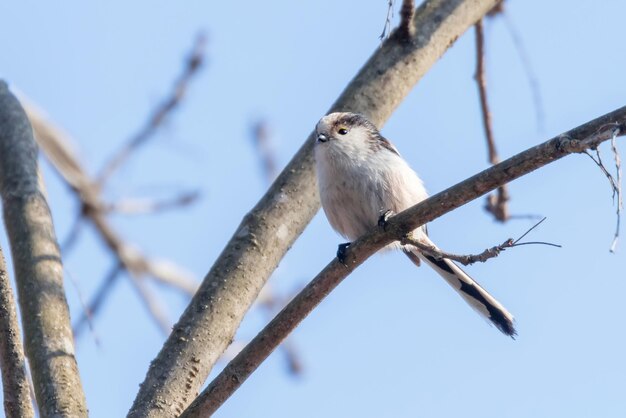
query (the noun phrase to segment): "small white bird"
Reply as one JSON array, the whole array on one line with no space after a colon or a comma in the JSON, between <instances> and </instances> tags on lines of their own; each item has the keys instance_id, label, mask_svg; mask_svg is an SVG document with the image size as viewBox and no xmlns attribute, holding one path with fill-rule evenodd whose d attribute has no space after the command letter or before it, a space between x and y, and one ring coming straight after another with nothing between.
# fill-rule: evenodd
<instances>
[{"instance_id":1,"label":"small white bird","mask_svg":"<svg viewBox=\"0 0 626 418\"><path fill-rule=\"evenodd\" d=\"M331 226L343 236L352 241L365 234L377 225L382 215L390 212L399 213L428 197L421 180L390 142L381 135L376 127L362 115L351 113L333 113L322 118L316 126L316 136L315 155L319 188L322 206ZM430 266L452 286L470 306L490 321L503 333L512 337L516 335L512 315L493 297L451 260L434 258L421 252L413 246L402 246L397 242L388 247L401 249L419 267L420 259ZM434 246L427 235L426 227L413 231L413 238ZM339 245L338 257L344 249L348 244Z\"/></svg>"}]
</instances>

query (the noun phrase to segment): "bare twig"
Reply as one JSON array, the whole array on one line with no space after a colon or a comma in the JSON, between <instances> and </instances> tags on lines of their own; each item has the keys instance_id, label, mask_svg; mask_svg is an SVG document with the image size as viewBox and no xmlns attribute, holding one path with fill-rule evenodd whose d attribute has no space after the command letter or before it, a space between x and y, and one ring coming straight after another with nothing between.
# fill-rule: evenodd
<instances>
[{"instance_id":1,"label":"bare twig","mask_svg":"<svg viewBox=\"0 0 626 418\"><path fill-rule=\"evenodd\" d=\"M132 198L122 199L109 204L101 209L105 212L113 212L119 214L130 214L134 215L141 214L150 214L172 209L179 209L194 203L200 198L200 192L196 190L192 191L184 192L176 196L161 200Z\"/></svg>"},{"instance_id":2,"label":"bare twig","mask_svg":"<svg viewBox=\"0 0 626 418\"><path fill-rule=\"evenodd\" d=\"M145 125L117 152L113 156L104 166L97 178L96 183L101 187L113 173L117 169L141 146L147 142L163 124L168 117L180 104L187 90L189 84L192 79L198 72L204 61L204 57L206 40L204 34L199 34L197 38L182 73L175 83L169 96L153 110Z\"/></svg>"},{"instance_id":3,"label":"bare twig","mask_svg":"<svg viewBox=\"0 0 626 418\"><path fill-rule=\"evenodd\" d=\"M626 106L516 155L427 199L391 218L385 228L376 228L350 245L343 261L333 260L229 363L181 416L181 418L196 418L209 416L217 410L300 322L352 271L380 249L425 224L475 199L504 184L529 173L571 153L581 153L596 146L612 137L616 126L626 126ZM599 129L610 124L614 127L606 129Z\"/></svg>"},{"instance_id":4,"label":"bare twig","mask_svg":"<svg viewBox=\"0 0 626 418\"><path fill-rule=\"evenodd\" d=\"M379 36L380 41L384 41L391 27L391 22L393 18L393 16L394 0L387 0L388 4L387 12L385 22L382 33Z\"/></svg>"},{"instance_id":5,"label":"bare twig","mask_svg":"<svg viewBox=\"0 0 626 418\"><path fill-rule=\"evenodd\" d=\"M172 264L159 260L150 258L143 254L132 245L124 241L112 227L106 216L110 205L103 202L99 189L83 167L70 144L71 140L64 131L56 126L34 105L31 103L27 105L26 110L33 126L39 144L54 167L78 198L81 204L81 212L64 243L63 249L67 251L76 240L84 219L90 221L94 226L105 244L117 259L119 264L136 278L147 274L155 280L173 287L189 295L194 293L197 285L192 276L183 269ZM191 199L189 195L178 198L186 203ZM146 301L145 305L150 306L156 303ZM108 286L105 280L104 289Z\"/></svg>"},{"instance_id":6,"label":"bare twig","mask_svg":"<svg viewBox=\"0 0 626 418\"><path fill-rule=\"evenodd\" d=\"M600 169L607 178L610 184L612 190L613 196L613 200L617 194L618 187L615 179L612 174L611 174L603 163L599 149L595 149L595 154L596 152L597 160L589 151L584 153L589 156Z\"/></svg>"},{"instance_id":7,"label":"bare twig","mask_svg":"<svg viewBox=\"0 0 626 418\"><path fill-rule=\"evenodd\" d=\"M617 147L616 140L617 136L620 132L619 128L615 130L613 136L611 140L611 146L614 156L616 172L616 184L615 188L617 196L617 204L616 215L617 219L616 224L616 228L612 244L610 248L610 252L614 253L616 249L617 243L619 238L620 230L621 212L623 208L622 181L621 158Z\"/></svg>"},{"instance_id":8,"label":"bare twig","mask_svg":"<svg viewBox=\"0 0 626 418\"><path fill-rule=\"evenodd\" d=\"M530 232L543 222L546 218L544 217L516 240L509 238L499 245L489 248L478 254L466 255L460 255L446 252L441 250L435 246L424 242L409 236L403 237L401 241L402 245L411 245L419 249L420 251L437 259L443 258L455 261L467 266L479 262L485 262L490 259L499 256L501 252L513 247L532 244L535 245L546 245L561 248L560 245L551 243L538 241L521 243L519 241L525 237Z\"/></svg>"},{"instance_id":9,"label":"bare twig","mask_svg":"<svg viewBox=\"0 0 626 418\"><path fill-rule=\"evenodd\" d=\"M621 131L619 127L616 127L613 132L613 136L611 140L611 147L614 157L616 172L616 179L608 170L602 160L600 152L598 148L594 149L597 159L587 151L585 152L600 169L607 178L610 184L612 190L614 203L617 196L616 219L616 227L612 243L609 250L610 252L614 253L619 239L621 219L621 212L623 208L623 203L621 183L622 181L621 162L621 158L617 147L616 140Z\"/></svg>"},{"instance_id":10,"label":"bare twig","mask_svg":"<svg viewBox=\"0 0 626 418\"><path fill-rule=\"evenodd\" d=\"M485 70L484 33L482 19L475 24L476 52L476 68L475 77L479 93L481 111L483 118L483 124L487 143L489 162L493 165L499 163L499 157L497 153L493 131L491 118L491 114L488 103ZM488 195L485 209L494 216L496 220L503 222L507 221L509 217L508 207L507 203L509 199L508 191L506 185L501 185L495 194Z\"/></svg>"},{"instance_id":11,"label":"bare twig","mask_svg":"<svg viewBox=\"0 0 626 418\"><path fill-rule=\"evenodd\" d=\"M200 389L214 365L232 339L243 317L253 303L261 289L284 255L320 207L312 155L315 138L311 132L301 148L278 176L268 191L245 217L213 265L151 366L129 413L129 417L175 417L181 413ZM399 42L393 36L382 43L332 106L329 111L348 110L363 114L375 124L381 126L426 72L464 31L496 4L496 0L431 0L420 5L414 19L416 31L410 42Z\"/></svg>"},{"instance_id":12,"label":"bare twig","mask_svg":"<svg viewBox=\"0 0 626 418\"><path fill-rule=\"evenodd\" d=\"M17 311L3 253L0 247L0 368L2 372L2 380L4 407L6 418L27 418L34 417L34 412L28 384L24 354L21 341L21 335L17 318Z\"/></svg>"},{"instance_id":13,"label":"bare twig","mask_svg":"<svg viewBox=\"0 0 626 418\"><path fill-rule=\"evenodd\" d=\"M19 102L9 91L5 83L0 81L0 192L2 196L4 220L10 241L24 331L25 349L32 371L37 402L42 416L62 416L87 417L87 409L76 362L68 308L63 285L63 268L51 216L37 162L38 151L28 119Z\"/></svg>"},{"instance_id":14,"label":"bare twig","mask_svg":"<svg viewBox=\"0 0 626 418\"><path fill-rule=\"evenodd\" d=\"M398 35L403 39L410 39L413 31L412 22L415 12L415 0L403 0L402 5L400 11L400 15L401 19L398 31Z\"/></svg>"}]
</instances>

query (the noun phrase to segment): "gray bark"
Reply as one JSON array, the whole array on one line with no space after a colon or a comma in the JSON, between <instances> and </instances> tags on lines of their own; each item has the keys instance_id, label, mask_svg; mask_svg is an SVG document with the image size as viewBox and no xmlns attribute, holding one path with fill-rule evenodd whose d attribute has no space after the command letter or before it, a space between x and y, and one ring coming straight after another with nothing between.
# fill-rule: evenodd
<instances>
[{"instance_id":1,"label":"gray bark","mask_svg":"<svg viewBox=\"0 0 626 418\"><path fill-rule=\"evenodd\" d=\"M4 406L5 413L7 418L26 418L35 417L26 373L26 367L19 326L17 318L17 311L2 250L0 247L0 366L2 373L2 379Z\"/></svg>"},{"instance_id":2,"label":"gray bark","mask_svg":"<svg viewBox=\"0 0 626 418\"><path fill-rule=\"evenodd\" d=\"M4 220L11 248L25 340L25 350L29 361L38 406L42 417L87 417L86 402L81 385L76 361L68 308L63 286L63 268L49 208L38 172L37 159L38 152L30 124L23 109L15 97L10 93L6 84L0 81L0 192L3 204Z\"/></svg>"}]
</instances>

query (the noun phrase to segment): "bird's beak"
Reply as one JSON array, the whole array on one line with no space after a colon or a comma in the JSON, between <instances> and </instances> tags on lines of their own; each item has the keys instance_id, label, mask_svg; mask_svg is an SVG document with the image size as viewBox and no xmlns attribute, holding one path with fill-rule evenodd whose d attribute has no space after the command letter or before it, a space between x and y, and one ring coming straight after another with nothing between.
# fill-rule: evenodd
<instances>
[{"instance_id":1,"label":"bird's beak","mask_svg":"<svg viewBox=\"0 0 626 418\"><path fill-rule=\"evenodd\" d=\"M328 137L327 136L323 134L319 134L317 137L317 142L326 142L328 141Z\"/></svg>"}]
</instances>

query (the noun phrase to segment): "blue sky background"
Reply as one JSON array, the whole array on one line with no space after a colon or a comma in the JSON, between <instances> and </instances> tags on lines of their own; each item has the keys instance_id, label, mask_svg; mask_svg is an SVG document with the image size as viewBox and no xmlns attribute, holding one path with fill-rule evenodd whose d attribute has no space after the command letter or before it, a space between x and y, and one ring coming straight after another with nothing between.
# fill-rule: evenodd
<instances>
[{"instance_id":1,"label":"blue sky background","mask_svg":"<svg viewBox=\"0 0 626 418\"><path fill-rule=\"evenodd\" d=\"M3 2L0 6L0 76L34 100L73 136L89 172L96 173L108 156L142 126L152 108L168 92L198 31L208 36L207 67L193 83L183 105L158 136L111 180L105 194L110 200L131 196L163 196L184 188L201 188L204 199L187 209L148 216L115 216L114 223L126 238L151 255L170 258L203 278L244 214L256 203L267 187L250 135L250 124L262 117L270 124L276 158L283 167L346 84L377 47L388 5L385 1L327 1L303 2L119 2ZM626 341L622 328L626 312L626 247L622 242L616 255L608 252L616 221L608 181L585 155L569 157L510 184L512 214L538 214L549 218L530 238L558 243L564 247L527 246L511 250L492 261L466 269L517 317L519 337L513 342L485 323L431 270L416 268L400 254L375 256L348 278L296 331L292 340L305 367L302 376L294 378L286 370L283 353L275 352L215 416L224 417L530 417L623 417L626 410ZM505 158L625 104L623 25L626 3L618 1L507 1L507 18L518 30L539 85L545 118L540 130L521 58L502 17L486 23L489 95L499 153ZM470 30L431 70L382 129L424 179L430 192L438 192L488 166L474 79L474 38ZM87 332L77 340L77 355L92 417L125 416L148 367L165 340L125 279L121 281L94 324L101 345ZM430 224L431 237L444 249L459 253L475 252L521 234L533 223L524 219L498 225L483 210L482 198ZM277 292L289 294L309 280L334 256L339 238L319 213L285 258L272 280ZM82 313L79 293L88 300L114 261L87 227L75 249L65 257L67 294L74 319ZM48 165L43 164L59 238L65 237L77 214L77 203ZM250 339L269 318L253 310L241 326L237 339ZM156 288L166 302L173 321L186 305L184 297ZM607 146L602 149L605 161L612 161ZM8 253L5 235L0 242Z\"/></svg>"}]
</instances>

